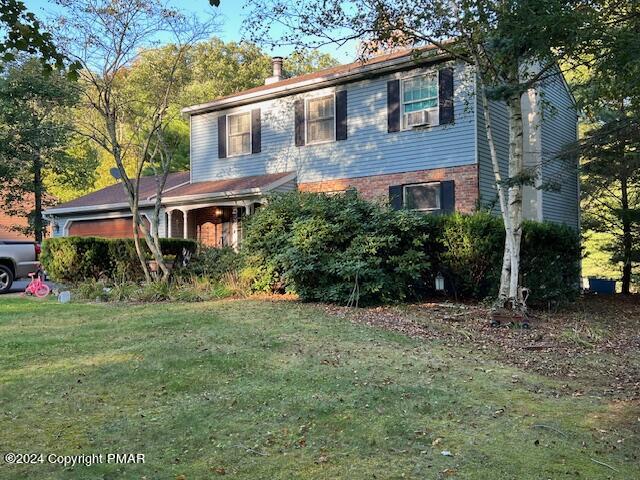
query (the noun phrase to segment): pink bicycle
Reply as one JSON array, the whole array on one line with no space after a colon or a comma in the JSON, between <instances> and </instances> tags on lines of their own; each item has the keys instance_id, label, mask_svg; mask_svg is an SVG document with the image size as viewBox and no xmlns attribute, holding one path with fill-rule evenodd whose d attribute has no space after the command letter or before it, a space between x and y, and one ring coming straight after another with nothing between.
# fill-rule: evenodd
<instances>
[{"instance_id":1,"label":"pink bicycle","mask_svg":"<svg viewBox=\"0 0 640 480\"><path fill-rule=\"evenodd\" d=\"M29 274L31 281L25 290L25 294L33 295L39 298L43 298L50 294L50 288L45 283L42 278L42 274L40 270L39 271L33 272Z\"/></svg>"}]
</instances>

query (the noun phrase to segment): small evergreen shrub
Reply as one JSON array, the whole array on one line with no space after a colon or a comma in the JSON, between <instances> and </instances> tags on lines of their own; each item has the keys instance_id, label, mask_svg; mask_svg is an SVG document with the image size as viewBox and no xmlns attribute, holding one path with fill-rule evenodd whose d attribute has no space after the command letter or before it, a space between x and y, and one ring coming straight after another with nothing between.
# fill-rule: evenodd
<instances>
[{"instance_id":1,"label":"small evergreen shrub","mask_svg":"<svg viewBox=\"0 0 640 480\"><path fill-rule=\"evenodd\" d=\"M40 261L50 277L55 281L72 283L83 282L90 279L98 280L103 279L115 280L119 282L132 281L138 281L143 278L143 273L137 256L133 239L111 239L96 237L57 237L46 239L43 243ZM173 239L162 238L160 242L164 256L174 259L176 264L181 264L186 256L190 256L196 251L197 245L193 240ZM148 250L144 241L140 242L148 259L153 258Z\"/></svg>"}]
</instances>

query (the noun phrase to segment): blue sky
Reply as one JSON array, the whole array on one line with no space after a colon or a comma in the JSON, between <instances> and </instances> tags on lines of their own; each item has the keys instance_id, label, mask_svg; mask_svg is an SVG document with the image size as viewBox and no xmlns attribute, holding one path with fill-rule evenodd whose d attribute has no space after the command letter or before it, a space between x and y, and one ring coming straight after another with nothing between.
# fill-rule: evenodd
<instances>
[{"instance_id":1,"label":"blue sky","mask_svg":"<svg viewBox=\"0 0 640 480\"><path fill-rule=\"evenodd\" d=\"M210 7L208 0L171 0L175 8L182 9L196 14L207 15L213 10L218 12L222 21L222 31L217 35L226 41L238 41L242 39L242 23L247 14L243 8L244 0L222 0L219 8ZM45 19L50 15L55 13L58 7L54 3L41 0L23 0L28 8L39 18ZM340 61L344 63L353 61L356 56L356 48L353 42L339 49L334 46L322 47L323 52L330 53ZM293 50L289 47L281 47L267 53L274 55L286 55Z\"/></svg>"}]
</instances>

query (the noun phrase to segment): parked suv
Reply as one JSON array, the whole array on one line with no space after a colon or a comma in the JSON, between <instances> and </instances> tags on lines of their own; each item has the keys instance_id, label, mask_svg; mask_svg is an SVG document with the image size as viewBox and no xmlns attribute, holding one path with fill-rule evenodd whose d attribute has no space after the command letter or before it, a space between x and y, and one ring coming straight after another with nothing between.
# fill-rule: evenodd
<instances>
[{"instance_id":1,"label":"parked suv","mask_svg":"<svg viewBox=\"0 0 640 480\"><path fill-rule=\"evenodd\" d=\"M37 271L39 267L38 257L40 253L40 245L34 242L22 241L0 240L0 294L8 292L14 280L20 278L27 277L29 273Z\"/></svg>"}]
</instances>

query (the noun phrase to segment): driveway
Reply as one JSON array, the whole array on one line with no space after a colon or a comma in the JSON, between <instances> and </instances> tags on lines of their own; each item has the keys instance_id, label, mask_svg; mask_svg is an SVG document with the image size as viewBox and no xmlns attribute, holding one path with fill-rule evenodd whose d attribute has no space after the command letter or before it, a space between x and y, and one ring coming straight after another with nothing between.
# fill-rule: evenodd
<instances>
[{"instance_id":1,"label":"driveway","mask_svg":"<svg viewBox=\"0 0 640 480\"><path fill-rule=\"evenodd\" d=\"M5 294L22 293L24 292L26 288L30 281L29 279L20 279L22 280L17 280L13 282L11 289ZM53 290L55 286L53 282L48 281L44 282Z\"/></svg>"}]
</instances>

